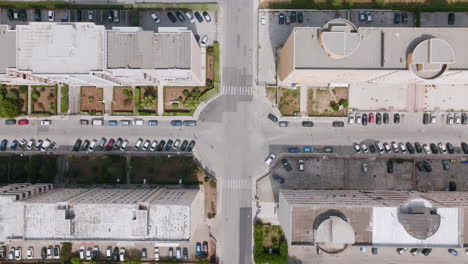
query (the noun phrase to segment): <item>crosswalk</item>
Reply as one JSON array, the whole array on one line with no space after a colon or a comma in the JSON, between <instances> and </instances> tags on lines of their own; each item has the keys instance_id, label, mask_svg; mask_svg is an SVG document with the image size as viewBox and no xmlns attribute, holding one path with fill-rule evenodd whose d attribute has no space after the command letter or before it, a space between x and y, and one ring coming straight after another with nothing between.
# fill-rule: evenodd
<instances>
[{"instance_id":1,"label":"crosswalk","mask_svg":"<svg viewBox=\"0 0 468 264\"><path fill-rule=\"evenodd\" d=\"M225 95L242 95L253 96L254 92L253 87L251 86L222 86L221 93Z\"/></svg>"},{"instance_id":2,"label":"crosswalk","mask_svg":"<svg viewBox=\"0 0 468 264\"><path fill-rule=\"evenodd\" d=\"M226 180L222 180L222 185L223 189L251 189L252 187L252 181L249 179L224 179Z\"/></svg>"}]
</instances>

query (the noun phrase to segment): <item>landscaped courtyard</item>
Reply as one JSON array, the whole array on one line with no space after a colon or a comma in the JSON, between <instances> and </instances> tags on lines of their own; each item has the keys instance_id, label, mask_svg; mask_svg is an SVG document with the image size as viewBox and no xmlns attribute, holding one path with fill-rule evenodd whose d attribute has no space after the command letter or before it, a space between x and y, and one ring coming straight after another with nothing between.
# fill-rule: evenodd
<instances>
[{"instance_id":1,"label":"landscaped courtyard","mask_svg":"<svg viewBox=\"0 0 468 264\"><path fill-rule=\"evenodd\" d=\"M169 115L173 114L174 115L182 114L183 115L192 115L195 110L201 102L203 94L210 89L204 87L165 87L164 94L164 102L165 112Z\"/></svg>"},{"instance_id":2,"label":"landscaped courtyard","mask_svg":"<svg viewBox=\"0 0 468 264\"><path fill-rule=\"evenodd\" d=\"M348 88L342 87L338 87L336 88L310 88L308 91L308 110L309 116L346 116L348 105Z\"/></svg>"},{"instance_id":3,"label":"landscaped courtyard","mask_svg":"<svg viewBox=\"0 0 468 264\"><path fill-rule=\"evenodd\" d=\"M103 98L103 88L89 87L81 87L80 96L81 94L80 105L80 112L85 113L87 113L93 115L101 115L104 113L105 107L104 103L102 102Z\"/></svg>"},{"instance_id":4,"label":"landscaped courtyard","mask_svg":"<svg viewBox=\"0 0 468 264\"><path fill-rule=\"evenodd\" d=\"M7 98L8 98L14 101L18 102L18 109L20 114L24 115L28 113L28 103L27 105L28 97L28 86L24 85L3 85L1 93Z\"/></svg>"},{"instance_id":5,"label":"landscaped courtyard","mask_svg":"<svg viewBox=\"0 0 468 264\"><path fill-rule=\"evenodd\" d=\"M278 107L280 111L283 116L295 116L299 113L300 109L300 89L279 88L277 92L278 100Z\"/></svg>"},{"instance_id":6,"label":"landscaped courtyard","mask_svg":"<svg viewBox=\"0 0 468 264\"><path fill-rule=\"evenodd\" d=\"M57 115L57 86L31 86L31 114L46 115Z\"/></svg>"},{"instance_id":7,"label":"landscaped courtyard","mask_svg":"<svg viewBox=\"0 0 468 264\"><path fill-rule=\"evenodd\" d=\"M112 114L117 115L133 115L134 108L134 104L133 91L131 87L114 87L114 91L112 105Z\"/></svg>"},{"instance_id":8,"label":"landscaped courtyard","mask_svg":"<svg viewBox=\"0 0 468 264\"><path fill-rule=\"evenodd\" d=\"M134 101L136 108L136 114L139 115L155 115L157 114L158 106L157 87L149 86L144 86L140 87L136 87L135 90Z\"/></svg>"}]
</instances>

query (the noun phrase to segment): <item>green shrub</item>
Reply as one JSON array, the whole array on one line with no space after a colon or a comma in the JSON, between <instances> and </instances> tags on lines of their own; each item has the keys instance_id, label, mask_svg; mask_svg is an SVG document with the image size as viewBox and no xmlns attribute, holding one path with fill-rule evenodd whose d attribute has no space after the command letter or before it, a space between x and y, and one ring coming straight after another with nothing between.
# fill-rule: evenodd
<instances>
[{"instance_id":1,"label":"green shrub","mask_svg":"<svg viewBox=\"0 0 468 264\"><path fill-rule=\"evenodd\" d=\"M36 100L40 97L40 93L36 91L34 91L31 96L32 98Z\"/></svg>"},{"instance_id":2,"label":"green shrub","mask_svg":"<svg viewBox=\"0 0 468 264\"><path fill-rule=\"evenodd\" d=\"M3 98L3 96L0 96L0 117L3 118L14 118L18 116L20 114L19 109L20 105L18 101L15 101L7 98Z\"/></svg>"},{"instance_id":3,"label":"green shrub","mask_svg":"<svg viewBox=\"0 0 468 264\"><path fill-rule=\"evenodd\" d=\"M28 86L25 86L23 85L19 87L19 90L22 94L23 92L23 94L28 92Z\"/></svg>"},{"instance_id":4,"label":"green shrub","mask_svg":"<svg viewBox=\"0 0 468 264\"><path fill-rule=\"evenodd\" d=\"M41 87L40 90L41 94L43 92L45 92L45 88L43 87Z\"/></svg>"},{"instance_id":5,"label":"green shrub","mask_svg":"<svg viewBox=\"0 0 468 264\"><path fill-rule=\"evenodd\" d=\"M124 89L122 92L124 96L128 98L132 98L133 96L132 92L128 89Z\"/></svg>"},{"instance_id":6,"label":"green shrub","mask_svg":"<svg viewBox=\"0 0 468 264\"><path fill-rule=\"evenodd\" d=\"M215 188L216 188L216 182L213 180L212 179L209 183L210 187Z\"/></svg>"},{"instance_id":7,"label":"green shrub","mask_svg":"<svg viewBox=\"0 0 468 264\"><path fill-rule=\"evenodd\" d=\"M331 104L332 109L335 111L339 111L340 105L339 105L335 103Z\"/></svg>"},{"instance_id":8,"label":"green shrub","mask_svg":"<svg viewBox=\"0 0 468 264\"><path fill-rule=\"evenodd\" d=\"M339 101L339 105L343 106L344 108L348 108L349 104L347 100L346 99L342 99Z\"/></svg>"},{"instance_id":9,"label":"green shrub","mask_svg":"<svg viewBox=\"0 0 468 264\"><path fill-rule=\"evenodd\" d=\"M172 109L178 109L179 107L179 103L172 103Z\"/></svg>"},{"instance_id":10,"label":"green shrub","mask_svg":"<svg viewBox=\"0 0 468 264\"><path fill-rule=\"evenodd\" d=\"M88 100L89 105L90 104L94 103L94 97L88 97L87 102Z\"/></svg>"},{"instance_id":11,"label":"green shrub","mask_svg":"<svg viewBox=\"0 0 468 264\"><path fill-rule=\"evenodd\" d=\"M16 95L18 94L14 92L10 92L6 94L6 98L13 100L15 100L15 101L19 99L18 95Z\"/></svg>"},{"instance_id":12,"label":"green shrub","mask_svg":"<svg viewBox=\"0 0 468 264\"><path fill-rule=\"evenodd\" d=\"M184 90L183 93L184 96L186 97L190 96L190 92L188 90Z\"/></svg>"},{"instance_id":13,"label":"green shrub","mask_svg":"<svg viewBox=\"0 0 468 264\"><path fill-rule=\"evenodd\" d=\"M63 242L60 251L60 258L62 262L66 262L70 261L72 253L72 244L69 242Z\"/></svg>"},{"instance_id":14,"label":"green shrub","mask_svg":"<svg viewBox=\"0 0 468 264\"><path fill-rule=\"evenodd\" d=\"M208 182L210 179L210 177L206 176L204 178L204 182Z\"/></svg>"},{"instance_id":15,"label":"green shrub","mask_svg":"<svg viewBox=\"0 0 468 264\"><path fill-rule=\"evenodd\" d=\"M49 93L47 98L48 100L52 100L54 98L54 94L53 93Z\"/></svg>"},{"instance_id":16,"label":"green shrub","mask_svg":"<svg viewBox=\"0 0 468 264\"><path fill-rule=\"evenodd\" d=\"M66 85L65 85L61 87L61 104L60 109L61 113L65 113L68 111L69 107L68 87L67 85Z\"/></svg>"}]
</instances>

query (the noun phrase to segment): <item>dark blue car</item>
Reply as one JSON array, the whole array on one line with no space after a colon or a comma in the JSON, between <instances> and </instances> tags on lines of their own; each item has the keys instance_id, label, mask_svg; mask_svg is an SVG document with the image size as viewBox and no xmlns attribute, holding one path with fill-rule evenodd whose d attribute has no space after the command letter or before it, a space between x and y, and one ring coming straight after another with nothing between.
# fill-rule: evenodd
<instances>
[{"instance_id":1,"label":"dark blue car","mask_svg":"<svg viewBox=\"0 0 468 264\"><path fill-rule=\"evenodd\" d=\"M5 151L7 147L8 142L5 138L1 143L0 145L0 149L1 151Z\"/></svg>"},{"instance_id":2,"label":"dark blue car","mask_svg":"<svg viewBox=\"0 0 468 264\"><path fill-rule=\"evenodd\" d=\"M16 150L18 146L18 142L19 141L15 140L11 143L10 148L12 150Z\"/></svg>"},{"instance_id":3,"label":"dark blue car","mask_svg":"<svg viewBox=\"0 0 468 264\"><path fill-rule=\"evenodd\" d=\"M289 148L289 152L291 153L295 153L299 152L299 149L296 147L291 147L293 148Z\"/></svg>"}]
</instances>

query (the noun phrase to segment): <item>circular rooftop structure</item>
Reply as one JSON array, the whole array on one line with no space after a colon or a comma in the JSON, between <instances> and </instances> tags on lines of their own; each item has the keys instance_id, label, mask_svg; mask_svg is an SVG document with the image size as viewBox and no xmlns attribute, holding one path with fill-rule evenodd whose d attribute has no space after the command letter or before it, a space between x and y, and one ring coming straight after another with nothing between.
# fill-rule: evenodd
<instances>
[{"instance_id":1,"label":"circular rooftop structure","mask_svg":"<svg viewBox=\"0 0 468 264\"><path fill-rule=\"evenodd\" d=\"M325 252L332 254L338 253L346 249L348 245L351 245L355 243L355 233L351 225L347 221L346 217L340 212L335 210L330 210L323 213L317 217L314 223L314 244Z\"/></svg>"},{"instance_id":2,"label":"circular rooftop structure","mask_svg":"<svg viewBox=\"0 0 468 264\"><path fill-rule=\"evenodd\" d=\"M409 67L414 74L421 78L426 79L433 79L439 77L447 69L449 64L452 64L455 60L455 56L452 48L449 43L441 39L435 38L432 38L421 41L414 49L413 52L409 54L408 61Z\"/></svg>"},{"instance_id":3,"label":"circular rooftop structure","mask_svg":"<svg viewBox=\"0 0 468 264\"><path fill-rule=\"evenodd\" d=\"M399 209L398 214L398 221L411 236L417 239L424 240L430 237L435 234L438 230L440 226L441 216L437 213L437 209L433 208L431 203L426 200L422 199L413 199L404 206Z\"/></svg>"},{"instance_id":4,"label":"circular rooftop structure","mask_svg":"<svg viewBox=\"0 0 468 264\"><path fill-rule=\"evenodd\" d=\"M320 37L322 46L327 52L331 57L338 59L346 57L352 55L356 51L359 46L360 42L360 37L354 24L347 20L339 18L331 20L323 26Z\"/></svg>"}]
</instances>

